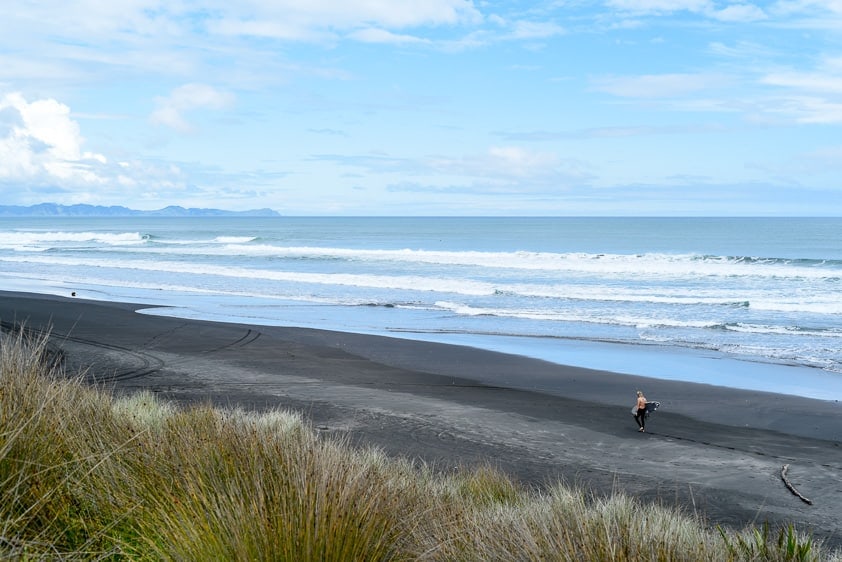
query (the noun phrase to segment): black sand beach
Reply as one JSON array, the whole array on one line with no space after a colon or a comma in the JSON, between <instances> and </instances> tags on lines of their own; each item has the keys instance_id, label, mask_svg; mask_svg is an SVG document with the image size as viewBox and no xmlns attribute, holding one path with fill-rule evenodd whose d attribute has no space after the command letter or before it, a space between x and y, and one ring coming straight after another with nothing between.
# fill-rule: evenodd
<instances>
[{"instance_id":1,"label":"black sand beach","mask_svg":"<svg viewBox=\"0 0 842 562\"><path fill-rule=\"evenodd\" d=\"M390 454L422 459L445 471L458 466L494 465L523 482L539 486L562 479L602 494L618 489L646 499L700 513L711 524L792 523L839 547L842 541L842 403L631 376L559 365L533 359L462 347L339 332L192 321L137 313L139 305L88 301L51 296L0 292L0 320L5 328L22 323L31 329L51 329L53 345L62 350L70 373L85 367L88 379L120 393L148 389L167 399L187 404L204 401L250 409L282 408L300 411L321 433L346 436L354 443L378 446ZM638 387L662 406L649 420L646 434L639 433L630 412ZM782 465L789 465L788 478L801 494L813 501L811 506L789 491L780 477Z\"/></svg>"}]
</instances>

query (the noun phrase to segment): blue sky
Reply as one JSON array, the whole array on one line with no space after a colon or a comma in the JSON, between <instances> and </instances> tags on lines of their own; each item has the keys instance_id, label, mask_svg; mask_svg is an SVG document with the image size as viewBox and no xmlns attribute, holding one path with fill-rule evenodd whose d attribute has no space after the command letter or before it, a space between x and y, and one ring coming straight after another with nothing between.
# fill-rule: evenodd
<instances>
[{"instance_id":1,"label":"blue sky","mask_svg":"<svg viewBox=\"0 0 842 562\"><path fill-rule=\"evenodd\" d=\"M291 215L841 215L842 204L842 0L785 0L761 3L702 0L509 1L429 0L205 0L24 0L2 8L0 32L0 203L26 205L48 201L155 209L170 205L238 210L266 207Z\"/></svg>"}]
</instances>

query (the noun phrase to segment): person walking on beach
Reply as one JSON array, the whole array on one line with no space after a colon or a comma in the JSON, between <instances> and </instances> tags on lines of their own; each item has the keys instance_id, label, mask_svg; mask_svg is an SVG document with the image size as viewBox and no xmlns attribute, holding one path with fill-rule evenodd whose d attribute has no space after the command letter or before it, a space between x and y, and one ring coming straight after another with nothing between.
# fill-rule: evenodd
<instances>
[{"instance_id":1,"label":"person walking on beach","mask_svg":"<svg viewBox=\"0 0 842 562\"><path fill-rule=\"evenodd\" d=\"M639 432L645 432L645 425L646 407L647 401L642 391L638 390L636 393L637 397L635 419L639 427Z\"/></svg>"}]
</instances>

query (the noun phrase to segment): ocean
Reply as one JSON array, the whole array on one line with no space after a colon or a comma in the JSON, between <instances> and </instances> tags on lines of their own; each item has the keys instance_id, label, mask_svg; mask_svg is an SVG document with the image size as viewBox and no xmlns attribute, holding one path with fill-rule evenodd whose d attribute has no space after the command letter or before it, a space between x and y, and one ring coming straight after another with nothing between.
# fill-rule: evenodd
<instances>
[{"instance_id":1,"label":"ocean","mask_svg":"<svg viewBox=\"0 0 842 562\"><path fill-rule=\"evenodd\" d=\"M506 218L356 217L192 218L0 218L0 289L155 305L143 313L252 324L309 327L468 345L536 357L550 361L626 373L837 400L842 398L842 218Z\"/></svg>"}]
</instances>

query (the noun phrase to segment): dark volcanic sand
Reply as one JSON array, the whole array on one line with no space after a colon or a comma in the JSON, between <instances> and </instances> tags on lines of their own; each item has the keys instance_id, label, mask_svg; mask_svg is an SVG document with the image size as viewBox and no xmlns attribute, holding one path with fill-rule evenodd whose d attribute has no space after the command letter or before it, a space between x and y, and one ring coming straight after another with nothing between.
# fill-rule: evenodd
<instances>
[{"instance_id":1,"label":"dark volcanic sand","mask_svg":"<svg viewBox=\"0 0 842 562\"><path fill-rule=\"evenodd\" d=\"M390 454L422 459L441 470L490 463L523 482L540 486L560 479L604 494L618 489L639 497L699 512L709 523L736 526L767 521L774 525L790 522L835 546L842 546L842 403L646 378L558 365L533 359L462 347L339 332L194 321L135 313L142 306L0 291L0 319L5 327L22 322L31 329L52 329L52 343L62 349L70 371L86 368L89 378L123 393L146 388L169 400L185 403L207 402L250 409L282 408L299 411L322 433L347 436L355 443L377 446ZM638 387L661 402L661 409L650 417L645 435L638 432L630 411ZM782 465L790 464L788 477L802 495L814 501L810 506L787 490L780 476Z\"/></svg>"}]
</instances>

